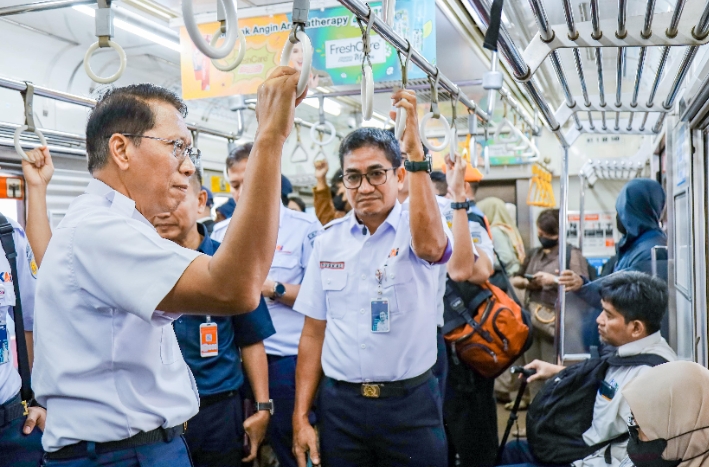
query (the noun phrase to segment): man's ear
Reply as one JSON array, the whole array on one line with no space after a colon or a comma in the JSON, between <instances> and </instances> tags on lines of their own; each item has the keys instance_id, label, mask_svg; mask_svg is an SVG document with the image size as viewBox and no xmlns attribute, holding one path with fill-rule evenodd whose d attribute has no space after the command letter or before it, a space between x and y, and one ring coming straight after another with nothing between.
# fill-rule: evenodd
<instances>
[{"instance_id":1,"label":"man's ear","mask_svg":"<svg viewBox=\"0 0 709 467\"><path fill-rule=\"evenodd\" d=\"M634 320L630 323L631 325L631 334L633 338L638 339L647 336L647 328L644 322L640 320Z\"/></svg>"},{"instance_id":2,"label":"man's ear","mask_svg":"<svg viewBox=\"0 0 709 467\"><path fill-rule=\"evenodd\" d=\"M398 190L399 189L400 191L403 187L407 176L407 172L403 166L397 168L395 172L397 177Z\"/></svg>"},{"instance_id":3,"label":"man's ear","mask_svg":"<svg viewBox=\"0 0 709 467\"><path fill-rule=\"evenodd\" d=\"M204 213L207 208L206 206L208 198L208 194L205 190L201 190L198 196L198 207L197 211L200 216L203 216Z\"/></svg>"},{"instance_id":4,"label":"man's ear","mask_svg":"<svg viewBox=\"0 0 709 467\"><path fill-rule=\"evenodd\" d=\"M109 158L113 160L120 170L124 171L129 169L130 164L130 153L132 150L128 137L122 135L115 132L110 138L108 144Z\"/></svg>"}]
</instances>

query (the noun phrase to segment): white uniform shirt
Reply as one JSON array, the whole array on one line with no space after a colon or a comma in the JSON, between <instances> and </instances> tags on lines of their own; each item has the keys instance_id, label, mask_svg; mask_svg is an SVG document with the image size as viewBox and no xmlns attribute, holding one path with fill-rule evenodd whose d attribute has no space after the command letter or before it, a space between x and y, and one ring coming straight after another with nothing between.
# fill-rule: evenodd
<instances>
[{"instance_id":1,"label":"white uniform shirt","mask_svg":"<svg viewBox=\"0 0 709 467\"><path fill-rule=\"evenodd\" d=\"M52 452L64 446L82 441L105 442L125 439L139 432L182 424L197 413L199 402L195 381L181 354L171 323L177 315L156 311L156 307L172 289L187 267L199 254L160 237L152 226L135 208L135 202L97 180L92 180L83 195L73 201L66 215L54 232L42 264L38 279L35 313L35 360L32 381L37 400L48 412L42 443L45 451Z\"/></svg>"},{"instance_id":2,"label":"white uniform shirt","mask_svg":"<svg viewBox=\"0 0 709 467\"><path fill-rule=\"evenodd\" d=\"M322 364L325 375L333 379L352 382L387 382L412 378L422 374L433 366L437 358L436 325L438 316L436 298L437 277L438 271L435 266L417 257L411 246L412 239L408 212L397 202L385 221L372 236L358 223L353 213L330 223L316 241L294 310L317 320L328 320L322 354ZM390 333L372 333L371 301L378 297L377 269L384 270L382 281L382 297L388 300L390 315ZM448 233L448 244L442 263L448 260L451 250L450 237Z\"/></svg>"},{"instance_id":3,"label":"white uniform shirt","mask_svg":"<svg viewBox=\"0 0 709 467\"><path fill-rule=\"evenodd\" d=\"M16 262L23 312L23 320L25 331L32 331L34 318L35 298L37 266L35 260L24 231L21 226L9 218L8 220L14 228L13 237L17 254ZM13 280L9 263L1 247L0 248L0 326L7 326L7 317L11 313L10 308L16 304ZM9 342L10 335L8 330L8 353L3 357L8 361L0 365L0 404L7 402L19 392L21 387L21 378L14 366L9 348L13 344Z\"/></svg>"},{"instance_id":4,"label":"white uniform shirt","mask_svg":"<svg viewBox=\"0 0 709 467\"><path fill-rule=\"evenodd\" d=\"M231 217L219 222L214 225L212 233L210 236L210 238L218 242L222 243L225 237L227 229L231 220Z\"/></svg>"},{"instance_id":5,"label":"white uniform shirt","mask_svg":"<svg viewBox=\"0 0 709 467\"><path fill-rule=\"evenodd\" d=\"M316 217L289 209L281 204L277 244L272 265L269 271L269 279L286 284L301 284L312 251L315 238L323 232L322 226ZM266 300L276 333L263 341L266 353L270 355L285 356L297 355L299 342L304 322L304 316L296 312L290 307L278 301L267 299Z\"/></svg>"},{"instance_id":6,"label":"white uniform shirt","mask_svg":"<svg viewBox=\"0 0 709 467\"><path fill-rule=\"evenodd\" d=\"M598 393L595 400L592 426L583 435L584 442L590 446L619 436L627 432L627 421L631 413L630 407L622 396L621 389L634 378L652 367L646 366L636 366L632 367L610 367L604 378L611 386L618 388L613 398L609 400ZM661 336L660 331L637 341L626 344L618 348L618 355L624 357L641 354L656 354L671 362L677 360L676 354ZM621 463L627 454L627 441L620 443L614 443L611 448L612 464L606 464L604 456L606 447L582 460L574 462L574 467L619 467Z\"/></svg>"}]
</instances>

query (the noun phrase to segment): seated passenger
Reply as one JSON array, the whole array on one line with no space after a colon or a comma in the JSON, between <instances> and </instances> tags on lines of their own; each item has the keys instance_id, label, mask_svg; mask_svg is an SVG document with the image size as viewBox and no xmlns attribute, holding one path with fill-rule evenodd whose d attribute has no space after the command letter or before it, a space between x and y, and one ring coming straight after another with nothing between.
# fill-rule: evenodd
<instances>
[{"instance_id":1,"label":"seated passenger","mask_svg":"<svg viewBox=\"0 0 709 467\"><path fill-rule=\"evenodd\" d=\"M342 219L331 222L325 232L317 238L294 309L305 315L296 373L296 402L293 416L294 448L300 467L306 466L306 452L314 464L342 467L370 466L381 467L398 465L436 467L446 467L446 447L440 389L431 369L437 360L436 327L438 312L436 291L438 270L432 266L446 263L453 251L430 182L419 136L415 92L403 90L394 93L395 106L406 109L407 119L401 150L391 132L372 128L361 128L349 134L339 147L348 199L354 210ZM409 180L410 209L403 209L397 198L405 176L400 152L409 154L406 164ZM324 372L325 379L319 393L318 408L320 443L307 417Z\"/></svg>"},{"instance_id":2,"label":"seated passenger","mask_svg":"<svg viewBox=\"0 0 709 467\"><path fill-rule=\"evenodd\" d=\"M636 377L621 392L632 412L628 427L630 435L628 446L629 462L624 462L623 466L648 467L697 467L709 465L709 370L694 362L676 361L655 367Z\"/></svg>"},{"instance_id":3,"label":"seated passenger","mask_svg":"<svg viewBox=\"0 0 709 467\"><path fill-rule=\"evenodd\" d=\"M614 275L605 282L601 291L603 311L597 320L599 334L604 343L617 348L617 356L624 357L643 354L657 355L668 361L676 360L677 356L660 334L660 325L668 303L668 287L660 280L639 272L626 271ZM630 409L620 393L621 389L636 376L649 370L649 366L609 367L604 378L613 394L597 393L593 411L593 423L583 435L585 445L591 446L612 440L627 432L626 422L630 414ZM611 444L611 464L606 463L606 446L585 458L573 463L574 467L606 467L610 465L617 467L626 455L626 442L621 441ZM512 464L543 465L534 458L526 441L508 443L504 453L502 464ZM525 367L536 370L536 374L530 377L529 381L552 379L565 367L538 360L536 360Z\"/></svg>"},{"instance_id":4,"label":"seated passenger","mask_svg":"<svg viewBox=\"0 0 709 467\"><path fill-rule=\"evenodd\" d=\"M183 315L172 324L183 355L195 378L200 398L200 411L188 422L189 428L185 437L195 467L228 466L240 466L244 454L246 463L253 460L266 433L272 407L269 401L268 375L266 371L267 361L263 340L276 333L263 297L259 307L250 313L233 316L199 316ZM174 212L157 215L151 221L160 235L184 247L212 256L221 244L209 238L206 227L197 221L207 209L208 192L202 188L200 172L196 171L191 177L185 199ZM244 421L242 414L242 399L239 391L244 382L242 362L257 404L257 412ZM251 452L242 453L244 432L249 436Z\"/></svg>"}]
</instances>

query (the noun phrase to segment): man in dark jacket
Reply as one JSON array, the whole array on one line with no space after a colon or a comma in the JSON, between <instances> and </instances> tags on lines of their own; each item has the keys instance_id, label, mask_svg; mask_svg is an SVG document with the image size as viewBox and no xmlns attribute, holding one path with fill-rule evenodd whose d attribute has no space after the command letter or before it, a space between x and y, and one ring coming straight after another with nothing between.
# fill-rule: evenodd
<instances>
[{"instance_id":1,"label":"man in dark jacket","mask_svg":"<svg viewBox=\"0 0 709 467\"><path fill-rule=\"evenodd\" d=\"M617 226L623 236L616 246L616 260L612 273L627 270L631 270L653 275L652 251L655 246L667 246L667 238L660 226L660 219L665 208L666 196L664 190L656 180L642 178L629 181L622 189L616 202ZM559 279L559 284L565 286L567 292L575 292L575 294L567 296L567 307L584 302L596 312L588 313L584 323L588 322L588 326L584 324L584 342L585 346L597 344L597 334L595 328L595 319L600 313L600 291L607 276L591 281L576 274L572 271L564 270ZM667 257L665 251L658 251L655 275L667 283ZM666 338L668 334L667 314L662 326L662 333Z\"/></svg>"}]
</instances>

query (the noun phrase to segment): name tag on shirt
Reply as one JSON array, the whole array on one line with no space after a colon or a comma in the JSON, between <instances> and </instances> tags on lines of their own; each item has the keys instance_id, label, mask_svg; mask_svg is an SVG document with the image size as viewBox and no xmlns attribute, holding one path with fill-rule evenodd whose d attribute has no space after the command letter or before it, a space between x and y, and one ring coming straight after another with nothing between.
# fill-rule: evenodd
<instances>
[{"instance_id":1,"label":"name tag on shirt","mask_svg":"<svg viewBox=\"0 0 709 467\"><path fill-rule=\"evenodd\" d=\"M209 322L200 324L200 354L202 358L218 356L218 327L216 323Z\"/></svg>"},{"instance_id":2,"label":"name tag on shirt","mask_svg":"<svg viewBox=\"0 0 709 467\"><path fill-rule=\"evenodd\" d=\"M601 382L599 389L599 393L602 397L608 401L611 401L614 397L618 389L617 383L613 382L610 383L605 380Z\"/></svg>"},{"instance_id":3,"label":"name tag on shirt","mask_svg":"<svg viewBox=\"0 0 709 467\"><path fill-rule=\"evenodd\" d=\"M10 362L10 354L9 343L6 324L2 324L0 327L0 365Z\"/></svg>"},{"instance_id":4,"label":"name tag on shirt","mask_svg":"<svg viewBox=\"0 0 709 467\"><path fill-rule=\"evenodd\" d=\"M371 304L371 331L375 333L385 333L390 331L390 325L389 304L387 299L372 299Z\"/></svg>"}]
</instances>

